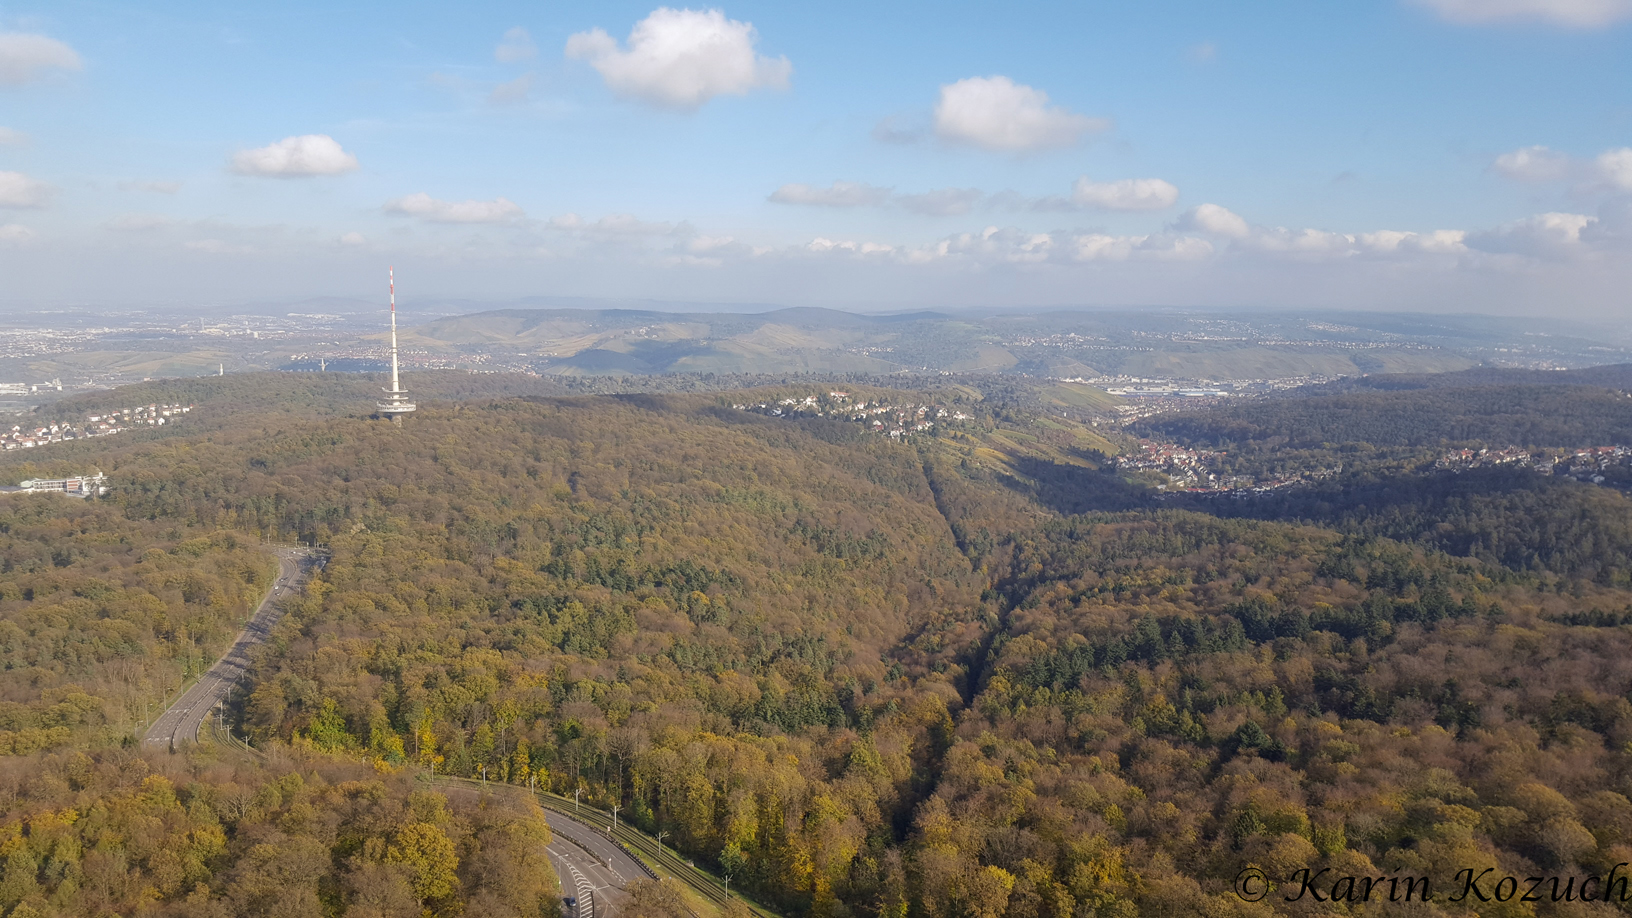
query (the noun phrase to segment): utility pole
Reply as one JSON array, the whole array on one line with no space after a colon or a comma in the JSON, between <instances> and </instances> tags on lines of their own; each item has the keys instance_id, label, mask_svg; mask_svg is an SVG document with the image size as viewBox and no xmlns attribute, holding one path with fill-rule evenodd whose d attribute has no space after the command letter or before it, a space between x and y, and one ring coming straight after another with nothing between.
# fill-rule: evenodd
<instances>
[{"instance_id":1,"label":"utility pole","mask_svg":"<svg viewBox=\"0 0 1632 918\"><path fill-rule=\"evenodd\" d=\"M575 817L579 812L579 797L581 792L581 788L575 788L574 794L575 808Z\"/></svg>"},{"instance_id":2,"label":"utility pole","mask_svg":"<svg viewBox=\"0 0 1632 918\"><path fill-rule=\"evenodd\" d=\"M617 825L617 819L619 811L622 807L621 803L620 805L614 805L611 809L613 817L613 831L615 832Z\"/></svg>"},{"instance_id":3,"label":"utility pole","mask_svg":"<svg viewBox=\"0 0 1632 918\"><path fill-rule=\"evenodd\" d=\"M663 838L672 833L670 833L663 831L656 832L656 839L658 844L660 855L665 852L664 851L662 843Z\"/></svg>"}]
</instances>

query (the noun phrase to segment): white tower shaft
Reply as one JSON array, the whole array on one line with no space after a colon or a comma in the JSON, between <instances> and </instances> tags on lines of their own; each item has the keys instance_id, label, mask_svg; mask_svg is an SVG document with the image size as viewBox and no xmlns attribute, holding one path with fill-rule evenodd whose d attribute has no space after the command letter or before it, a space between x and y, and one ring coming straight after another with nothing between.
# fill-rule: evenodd
<instances>
[{"instance_id":1,"label":"white tower shaft","mask_svg":"<svg viewBox=\"0 0 1632 918\"><path fill-rule=\"evenodd\" d=\"M391 347L391 388L384 390L386 394L385 399L377 404L377 411L400 424L402 415L415 411L417 407L414 403L408 400L408 393L401 387L400 378L397 334L395 312L394 277L394 266L388 272L390 299Z\"/></svg>"},{"instance_id":2,"label":"white tower shaft","mask_svg":"<svg viewBox=\"0 0 1632 918\"><path fill-rule=\"evenodd\" d=\"M398 347L395 311L394 282L394 266L388 269L391 333L392 377L392 392L402 391L399 380Z\"/></svg>"}]
</instances>

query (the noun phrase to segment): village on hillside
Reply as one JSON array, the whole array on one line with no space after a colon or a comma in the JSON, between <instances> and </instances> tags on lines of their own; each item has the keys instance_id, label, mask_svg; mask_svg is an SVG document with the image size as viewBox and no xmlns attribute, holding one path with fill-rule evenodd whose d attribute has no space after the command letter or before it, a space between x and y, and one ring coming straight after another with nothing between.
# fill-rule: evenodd
<instances>
[{"instance_id":1,"label":"village on hillside","mask_svg":"<svg viewBox=\"0 0 1632 918\"><path fill-rule=\"evenodd\" d=\"M13 425L9 431L0 430L0 449L7 450L35 448L61 442L115 434L128 430L163 426L190 412L193 406L177 404L149 404L89 415L77 425L65 422L39 426Z\"/></svg>"},{"instance_id":2,"label":"village on hillside","mask_svg":"<svg viewBox=\"0 0 1632 918\"><path fill-rule=\"evenodd\" d=\"M835 390L822 395L812 395L799 399L790 397L753 404L732 404L734 409L775 417L819 417L865 424L872 432L897 440L916 434L932 431L936 424L970 420L971 415L930 404L896 404L887 402L852 399L849 393Z\"/></svg>"}]
</instances>

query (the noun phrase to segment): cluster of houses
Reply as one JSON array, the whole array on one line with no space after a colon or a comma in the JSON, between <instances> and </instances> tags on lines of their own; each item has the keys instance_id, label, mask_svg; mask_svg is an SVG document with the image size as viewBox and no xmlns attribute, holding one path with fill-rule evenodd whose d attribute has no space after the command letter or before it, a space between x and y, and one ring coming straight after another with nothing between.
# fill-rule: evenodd
<instances>
[{"instance_id":1,"label":"cluster of houses","mask_svg":"<svg viewBox=\"0 0 1632 918\"><path fill-rule=\"evenodd\" d=\"M1218 461L1224 454L1220 452L1189 449L1175 443L1162 443L1141 439L1137 451L1117 457L1116 464L1118 468L1134 470L1156 471L1167 475L1172 486L1183 488L1205 487L1209 489L1217 489L1220 480L1214 469Z\"/></svg>"},{"instance_id":2,"label":"cluster of houses","mask_svg":"<svg viewBox=\"0 0 1632 918\"><path fill-rule=\"evenodd\" d=\"M1475 468L1517 464L1531 464L1532 456L1529 451L1515 447L1500 450L1482 449L1475 450L1471 449L1454 450L1446 453L1435 462L1435 468L1443 470L1463 470ZM1544 460L1548 467L1547 472L1552 472L1550 460ZM1542 463L1537 463L1538 471Z\"/></svg>"},{"instance_id":3,"label":"cluster of houses","mask_svg":"<svg viewBox=\"0 0 1632 918\"><path fill-rule=\"evenodd\" d=\"M1289 487L1329 477L1338 473L1342 466L1297 472L1271 479L1222 474L1217 471L1219 460L1225 456L1225 452L1189 449L1178 444L1140 440L1137 451L1119 456L1115 461L1118 468L1158 472L1168 477L1167 484L1158 485L1158 491L1223 494L1241 498Z\"/></svg>"},{"instance_id":4,"label":"cluster of houses","mask_svg":"<svg viewBox=\"0 0 1632 918\"><path fill-rule=\"evenodd\" d=\"M88 415L85 420L77 425L67 422L38 426L13 425L9 431L0 430L0 449L9 450L34 448L60 442L113 434L128 430L162 426L170 423L191 411L193 406L189 405L157 403Z\"/></svg>"},{"instance_id":5,"label":"cluster of houses","mask_svg":"<svg viewBox=\"0 0 1632 918\"><path fill-rule=\"evenodd\" d=\"M1632 477L1632 472L1623 471L1623 467L1632 466L1632 446L1596 446L1551 451L1540 450L1533 452L1515 447L1500 450L1482 449L1477 450L1465 449L1447 452L1435 462L1436 469L1456 471L1505 465L1523 465L1542 475L1568 477L1600 485L1611 477L1623 482Z\"/></svg>"},{"instance_id":6,"label":"cluster of houses","mask_svg":"<svg viewBox=\"0 0 1632 918\"><path fill-rule=\"evenodd\" d=\"M777 417L821 417L863 424L876 434L898 440L916 434L932 431L936 424L970 420L972 415L929 404L896 404L852 398L849 393L835 390L822 395L811 395L800 398L789 397L755 404L733 404L735 409Z\"/></svg>"}]
</instances>

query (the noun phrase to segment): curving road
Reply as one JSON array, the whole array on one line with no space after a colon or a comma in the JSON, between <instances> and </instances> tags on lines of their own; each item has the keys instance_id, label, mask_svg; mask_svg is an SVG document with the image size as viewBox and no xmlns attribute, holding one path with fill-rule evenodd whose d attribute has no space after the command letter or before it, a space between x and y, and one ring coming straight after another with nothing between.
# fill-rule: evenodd
<instances>
[{"instance_id":1,"label":"curving road","mask_svg":"<svg viewBox=\"0 0 1632 918\"><path fill-rule=\"evenodd\" d=\"M589 827L552 811L546 817L554 838L547 851L561 881L563 895L577 898L578 910L565 918L614 918L625 896L622 890L628 879L646 876L632 858Z\"/></svg>"},{"instance_id":2,"label":"curving road","mask_svg":"<svg viewBox=\"0 0 1632 918\"><path fill-rule=\"evenodd\" d=\"M283 612L277 600L297 589L312 565L319 562L316 555L308 550L292 548L276 548L280 566L278 578L228 652L153 722L143 736L143 749L177 751L184 743L197 743L202 723L218 703L225 699L230 688L242 678L250 663L249 652L264 640Z\"/></svg>"}]
</instances>

